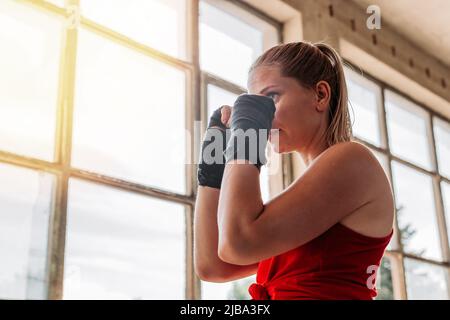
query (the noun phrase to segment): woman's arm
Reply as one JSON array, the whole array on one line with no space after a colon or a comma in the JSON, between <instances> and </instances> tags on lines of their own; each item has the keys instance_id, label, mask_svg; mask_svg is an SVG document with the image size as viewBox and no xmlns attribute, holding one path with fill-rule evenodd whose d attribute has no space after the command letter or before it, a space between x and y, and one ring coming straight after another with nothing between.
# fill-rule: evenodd
<instances>
[{"instance_id":1,"label":"woman's arm","mask_svg":"<svg viewBox=\"0 0 450 320\"><path fill-rule=\"evenodd\" d=\"M219 206L219 256L224 261L236 264L250 264L279 254L308 242L321 234L355 210L371 202L379 191L372 188L380 179L379 171L373 170L376 161L368 149L359 143L349 142L332 146L319 156L303 175L281 193L263 206L256 191L258 172L252 164L237 164L232 161L227 163L224 174Z\"/></svg>"},{"instance_id":2,"label":"woman's arm","mask_svg":"<svg viewBox=\"0 0 450 320\"><path fill-rule=\"evenodd\" d=\"M254 263L249 265L236 265L224 262L218 257L218 234L217 211L220 189L198 186L194 220L194 258L195 270L200 279L212 282L224 282L246 277L256 273L258 265L258 263Z\"/></svg>"}]
</instances>

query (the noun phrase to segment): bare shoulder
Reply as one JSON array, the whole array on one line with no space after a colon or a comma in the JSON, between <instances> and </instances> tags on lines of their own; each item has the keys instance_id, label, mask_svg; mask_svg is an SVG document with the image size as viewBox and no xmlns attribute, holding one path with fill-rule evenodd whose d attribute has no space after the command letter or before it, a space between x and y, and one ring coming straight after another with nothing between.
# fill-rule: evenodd
<instances>
[{"instance_id":1,"label":"bare shoulder","mask_svg":"<svg viewBox=\"0 0 450 320\"><path fill-rule=\"evenodd\" d=\"M328 148L323 154L331 160L346 161L346 163L352 165L359 164L358 168L362 169L366 169L368 174L373 172L380 173L378 170L383 170L379 162L373 152L367 147L361 143L354 141L349 141L336 144ZM324 154L329 153L326 155Z\"/></svg>"},{"instance_id":2,"label":"bare shoulder","mask_svg":"<svg viewBox=\"0 0 450 320\"><path fill-rule=\"evenodd\" d=\"M351 141L337 144L331 147L329 151L334 154L331 158L335 157L348 162L347 164L353 167L357 174L357 179L362 179L370 194L371 201L356 210L341 220L342 224L358 232L368 236L377 237L381 237L390 233L393 224L394 210L394 204L391 185L385 171L372 151L361 143L355 141Z\"/></svg>"},{"instance_id":3,"label":"bare shoulder","mask_svg":"<svg viewBox=\"0 0 450 320\"><path fill-rule=\"evenodd\" d=\"M391 188L390 185L389 180L381 164L373 152L367 147L361 143L353 141L337 144L335 145L336 153L342 153L341 157L354 167L360 173L359 178L361 179L365 179L370 186L374 193L374 198L378 197L382 193Z\"/></svg>"},{"instance_id":4,"label":"bare shoulder","mask_svg":"<svg viewBox=\"0 0 450 320\"><path fill-rule=\"evenodd\" d=\"M350 141L338 143L328 148L326 151L335 154L341 154L347 156L347 159L350 160L354 159L359 161L372 159L375 157L369 148L362 144L356 141Z\"/></svg>"},{"instance_id":5,"label":"bare shoulder","mask_svg":"<svg viewBox=\"0 0 450 320\"><path fill-rule=\"evenodd\" d=\"M357 179L364 179L372 184L376 183L373 187L388 181L383 169L377 158L371 150L363 144L356 141L349 141L336 144L328 148L317 158L316 157L317 162L321 162L323 166L332 166L340 170L348 173Z\"/></svg>"}]
</instances>

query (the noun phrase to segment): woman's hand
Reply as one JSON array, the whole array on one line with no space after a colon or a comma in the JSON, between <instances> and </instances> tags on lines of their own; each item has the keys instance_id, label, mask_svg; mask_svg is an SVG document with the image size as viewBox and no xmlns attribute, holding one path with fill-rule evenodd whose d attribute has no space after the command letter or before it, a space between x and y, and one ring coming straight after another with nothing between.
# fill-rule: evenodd
<instances>
[{"instance_id":1,"label":"woman's hand","mask_svg":"<svg viewBox=\"0 0 450 320\"><path fill-rule=\"evenodd\" d=\"M224 123L228 129L229 127L230 129L230 124L232 112L232 108L231 107L227 105L223 105L221 111L221 117L222 123Z\"/></svg>"},{"instance_id":2,"label":"woman's hand","mask_svg":"<svg viewBox=\"0 0 450 320\"><path fill-rule=\"evenodd\" d=\"M197 172L197 180L199 186L205 186L213 188L220 189L225 165L225 158L223 154L227 145L227 139L229 128L229 124L231 117L231 106L224 105L213 112L209 120L208 126L203 139L201 151L201 157L199 161Z\"/></svg>"},{"instance_id":3,"label":"woman's hand","mask_svg":"<svg viewBox=\"0 0 450 320\"><path fill-rule=\"evenodd\" d=\"M259 172L261 166L267 162L265 154L266 147L270 131L272 127L272 122L276 108L272 99L265 96L246 94L242 94L237 99L233 108L233 114L228 122L230 127L231 137L226 150L225 155L227 163L233 160L242 159L254 164Z\"/></svg>"}]
</instances>

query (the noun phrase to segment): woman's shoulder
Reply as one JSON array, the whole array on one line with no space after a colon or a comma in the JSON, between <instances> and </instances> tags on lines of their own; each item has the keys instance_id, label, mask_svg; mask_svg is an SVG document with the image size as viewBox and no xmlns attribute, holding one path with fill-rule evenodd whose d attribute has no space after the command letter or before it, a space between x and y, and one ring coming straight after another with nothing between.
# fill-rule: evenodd
<instances>
[{"instance_id":1,"label":"woman's shoulder","mask_svg":"<svg viewBox=\"0 0 450 320\"><path fill-rule=\"evenodd\" d=\"M348 141L337 143L331 146L326 150L329 152L344 152L349 153L356 156L367 155L372 155L373 157L373 152L366 146L363 144L359 142L354 140L349 140L351 141Z\"/></svg>"},{"instance_id":2,"label":"woman's shoulder","mask_svg":"<svg viewBox=\"0 0 450 320\"><path fill-rule=\"evenodd\" d=\"M348 186L353 182L361 181L362 178L368 183L372 184L372 189L378 185L382 185L388 182L386 175L383 168L374 153L366 146L356 141L339 142L331 146L324 150L311 164L303 174L306 174L312 170L315 174L325 172L329 174L344 176Z\"/></svg>"},{"instance_id":3,"label":"woman's shoulder","mask_svg":"<svg viewBox=\"0 0 450 320\"><path fill-rule=\"evenodd\" d=\"M328 148L324 153L329 153L328 157L327 155L328 160L333 161L337 160L346 161L348 164L357 166L354 168L364 169L369 173L376 171L378 173L384 172L383 168L375 155L373 151L363 144L357 141L352 140L352 141L341 142L333 145Z\"/></svg>"},{"instance_id":4,"label":"woman's shoulder","mask_svg":"<svg viewBox=\"0 0 450 320\"><path fill-rule=\"evenodd\" d=\"M373 151L363 144L359 142L355 141L350 141L337 144L334 147L340 148L339 152L343 152L347 153L346 159L351 162L358 163L358 168L366 169L361 172L366 174L365 177L367 178L372 177L376 179L373 183L384 185L389 184L389 179L386 174L385 170L377 157Z\"/></svg>"},{"instance_id":5,"label":"woman's shoulder","mask_svg":"<svg viewBox=\"0 0 450 320\"><path fill-rule=\"evenodd\" d=\"M378 236L388 234L392 227L394 211L394 205L391 185L387 176L382 166L373 152L363 144L356 141L350 141L337 144L333 146L335 152L346 152L345 160L353 162L358 175L358 179L363 179L370 190L372 200L343 219L341 223L359 232L369 236Z\"/></svg>"}]
</instances>

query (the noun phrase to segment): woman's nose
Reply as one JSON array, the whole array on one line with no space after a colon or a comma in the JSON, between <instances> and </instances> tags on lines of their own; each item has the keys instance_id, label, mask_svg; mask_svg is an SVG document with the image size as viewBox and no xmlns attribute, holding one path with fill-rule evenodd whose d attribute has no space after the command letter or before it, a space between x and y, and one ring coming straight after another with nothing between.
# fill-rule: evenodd
<instances>
[{"instance_id":1,"label":"woman's nose","mask_svg":"<svg viewBox=\"0 0 450 320\"><path fill-rule=\"evenodd\" d=\"M276 129L280 128L278 126L278 121L276 115L276 111L273 119L272 122L272 129Z\"/></svg>"}]
</instances>

